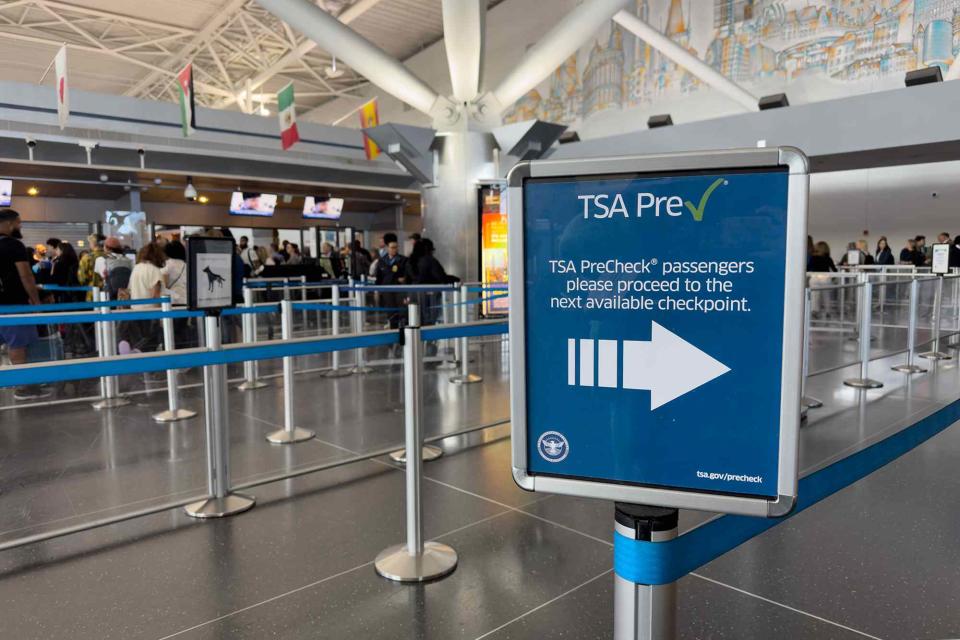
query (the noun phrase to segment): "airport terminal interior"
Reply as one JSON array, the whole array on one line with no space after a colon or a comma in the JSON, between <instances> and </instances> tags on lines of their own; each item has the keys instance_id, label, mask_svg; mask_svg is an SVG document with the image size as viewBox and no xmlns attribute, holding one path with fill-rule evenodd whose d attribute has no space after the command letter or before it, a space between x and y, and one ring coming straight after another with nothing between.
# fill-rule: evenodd
<instances>
[{"instance_id":1,"label":"airport terminal interior","mask_svg":"<svg viewBox=\"0 0 960 640\"><path fill-rule=\"evenodd\" d=\"M561 640L944 640L960 636L960 159L960 0L0 0L0 640Z\"/></svg>"}]
</instances>

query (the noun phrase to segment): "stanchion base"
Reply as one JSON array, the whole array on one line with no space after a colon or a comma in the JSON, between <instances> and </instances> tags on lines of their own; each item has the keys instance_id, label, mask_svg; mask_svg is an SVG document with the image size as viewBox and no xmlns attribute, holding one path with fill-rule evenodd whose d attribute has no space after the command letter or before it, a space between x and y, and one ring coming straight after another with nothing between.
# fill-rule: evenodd
<instances>
[{"instance_id":1,"label":"stanchion base","mask_svg":"<svg viewBox=\"0 0 960 640\"><path fill-rule=\"evenodd\" d=\"M456 376L450 378L450 382L454 384L461 385L473 384L478 383L483 381L483 378L481 376L474 374L469 374L465 376L462 375Z\"/></svg>"},{"instance_id":2,"label":"stanchion base","mask_svg":"<svg viewBox=\"0 0 960 640\"><path fill-rule=\"evenodd\" d=\"M332 369L324 373L324 377L331 378L336 378L347 377L354 374L352 370L337 368L339 369Z\"/></svg>"},{"instance_id":3,"label":"stanchion base","mask_svg":"<svg viewBox=\"0 0 960 640\"><path fill-rule=\"evenodd\" d=\"M248 381L240 384L237 388L238 390L245 391L261 389L269 386L268 383L258 380Z\"/></svg>"},{"instance_id":4,"label":"stanchion base","mask_svg":"<svg viewBox=\"0 0 960 640\"><path fill-rule=\"evenodd\" d=\"M218 518L233 515L247 511L255 505L255 498L237 493L232 493L221 498L210 498L185 506L184 510L188 516L200 519Z\"/></svg>"},{"instance_id":5,"label":"stanchion base","mask_svg":"<svg viewBox=\"0 0 960 640\"><path fill-rule=\"evenodd\" d=\"M156 414L153 417L154 421L161 423L168 423L193 418L198 415L196 411L182 409L178 409L175 411L166 410Z\"/></svg>"},{"instance_id":6,"label":"stanchion base","mask_svg":"<svg viewBox=\"0 0 960 640\"><path fill-rule=\"evenodd\" d=\"M437 542L425 542L422 555L414 556L409 554L406 545L396 545L385 550L378 555L374 564L376 572L381 576L392 581L403 582L423 582L444 577L453 572L458 562L457 554L453 548Z\"/></svg>"},{"instance_id":7,"label":"stanchion base","mask_svg":"<svg viewBox=\"0 0 960 640\"><path fill-rule=\"evenodd\" d=\"M949 354L938 351L932 351L919 354L919 357L930 360L948 360L954 358Z\"/></svg>"},{"instance_id":8,"label":"stanchion base","mask_svg":"<svg viewBox=\"0 0 960 640\"><path fill-rule=\"evenodd\" d=\"M284 429L273 432L266 436L267 441L276 444L291 444L309 440L315 437L315 432L300 428L294 428L291 432Z\"/></svg>"},{"instance_id":9,"label":"stanchion base","mask_svg":"<svg viewBox=\"0 0 960 640\"><path fill-rule=\"evenodd\" d=\"M871 389L880 388L884 386L882 382L871 379L864 379L859 378L855 379L848 379L843 381L844 385L856 388L867 389Z\"/></svg>"},{"instance_id":10,"label":"stanchion base","mask_svg":"<svg viewBox=\"0 0 960 640\"><path fill-rule=\"evenodd\" d=\"M801 400L801 404L804 409L815 409L823 407L823 402L820 400L812 397L804 396Z\"/></svg>"},{"instance_id":11,"label":"stanchion base","mask_svg":"<svg viewBox=\"0 0 960 640\"><path fill-rule=\"evenodd\" d=\"M442 449L431 445L424 445L422 448L422 461L427 462L440 458L443 454ZM389 454L390 459L394 462L400 464L406 464L406 450L402 449Z\"/></svg>"},{"instance_id":12,"label":"stanchion base","mask_svg":"<svg viewBox=\"0 0 960 640\"><path fill-rule=\"evenodd\" d=\"M105 410L129 405L131 401L123 397L116 397L114 398L105 398L92 404L93 408L97 410Z\"/></svg>"},{"instance_id":13,"label":"stanchion base","mask_svg":"<svg viewBox=\"0 0 960 640\"><path fill-rule=\"evenodd\" d=\"M459 365L457 361L453 360L447 360L439 364L436 368L438 370L454 370L458 369L460 365Z\"/></svg>"},{"instance_id":14,"label":"stanchion base","mask_svg":"<svg viewBox=\"0 0 960 640\"><path fill-rule=\"evenodd\" d=\"M904 373L913 374L920 373L924 373L928 371L928 370L924 368L917 365L909 364L904 364L891 367L892 370Z\"/></svg>"},{"instance_id":15,"label":"stanchion base","mask_svg":"<svg viewBox=\"0 0 960 640\"><path fill-rule=\"evenodd\" d=\"M351 374L363 375L371 373L375 370L371 367L365 366L361 366L363 367L358 366L350 370Z\"/></svg>"}]
</instances>

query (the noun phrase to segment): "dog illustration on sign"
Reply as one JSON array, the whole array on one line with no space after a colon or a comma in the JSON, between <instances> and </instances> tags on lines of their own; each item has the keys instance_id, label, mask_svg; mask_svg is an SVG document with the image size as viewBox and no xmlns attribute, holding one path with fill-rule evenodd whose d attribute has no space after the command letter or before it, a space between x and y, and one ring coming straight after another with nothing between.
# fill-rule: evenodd
<instances>
[{"instance_id":1,"label":"dog illustration on sign","mask_svg":"<svg viewBox=\"0 0 960 640\"><path fill-rule=\"evenodd\" d=\"M208 276L208 291L213 293L215 284L222 288L225 282L225 278L217 273L213 272L209 266L203 268L203 272Z\"/></svg>"}]
</instances>

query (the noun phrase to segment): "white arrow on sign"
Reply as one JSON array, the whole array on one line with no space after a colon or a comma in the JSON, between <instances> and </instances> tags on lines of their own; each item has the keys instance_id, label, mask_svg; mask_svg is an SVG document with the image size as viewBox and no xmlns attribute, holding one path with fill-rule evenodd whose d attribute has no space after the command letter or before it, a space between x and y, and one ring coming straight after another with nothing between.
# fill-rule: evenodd
<instances>
[{"instance_id":1,"label":"white arrow on sign","mask_svg":"<svg viewBox=\"0 0 960 640\"><path fill-rule=\"evenodd\" d=\"M650 342L634 341L623 341L623 359L622 388L651 391L651 411L656 409L730 371L730 368L657 323L652 321L652 336Z\"/></svg>"}]
</instances>

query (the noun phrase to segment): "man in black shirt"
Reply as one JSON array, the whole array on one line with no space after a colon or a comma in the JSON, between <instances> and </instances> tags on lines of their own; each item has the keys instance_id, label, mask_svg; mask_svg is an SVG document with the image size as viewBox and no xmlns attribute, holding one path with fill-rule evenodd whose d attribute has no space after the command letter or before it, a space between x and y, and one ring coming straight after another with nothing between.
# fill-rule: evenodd
<instances>
[{"instance_id":1,"label":"man in black shirt","mask_svg":"<svg viewBox=\"0 0 960 640\"><path fill-rule=\"evenodd\" d=\"M0 305L39 305L39 296L30 264L30 255L21 241L21 221L18 213L11 209L0 209ZM27 363L27 348L38 340L36 325L27 326L0 326L0 344L5 344L12 364L16 365ZM45 395L42 389L34 385L18 387L15 391L15 398L20 400L40 398Z\"/></svg>"}]
</instances>

